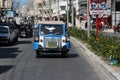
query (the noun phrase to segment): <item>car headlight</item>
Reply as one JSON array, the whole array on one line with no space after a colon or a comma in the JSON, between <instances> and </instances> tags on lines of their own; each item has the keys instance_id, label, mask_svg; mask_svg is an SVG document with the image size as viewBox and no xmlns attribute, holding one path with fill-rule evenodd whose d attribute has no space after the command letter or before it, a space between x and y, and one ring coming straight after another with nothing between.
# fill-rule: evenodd
<instances>
[{"instance_id":1,"label":"car headlight","mask_svg":"<svg viewBox=\"0 0 120 80\"><path fill-rule=\"evenodd\" d=\"M65 43L66 41L66 39L62 39L62 42Z\"/></svg>"}]
</instances>

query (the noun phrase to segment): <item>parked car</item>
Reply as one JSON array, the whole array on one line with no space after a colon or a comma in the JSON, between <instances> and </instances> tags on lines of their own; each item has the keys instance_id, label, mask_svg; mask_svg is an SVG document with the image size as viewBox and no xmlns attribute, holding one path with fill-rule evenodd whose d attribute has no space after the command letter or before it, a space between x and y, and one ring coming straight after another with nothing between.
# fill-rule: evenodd
<instances>
[{"instance_id":1,"label":"parked car","mask_svg":"<svg viewBox=\"0 0 120 80\"><path fill-rule=\"evenodd\" d=\"M15 37L16 37L15 41L17 42L19 37L19 31L17 26L15 25L17 24L11 23L6 24L15 32Z\"/></svg>"},{"instance_id":2,"label":"parked car","mask_svg":"<svg viewBox=\"0 0 120 80\"><path fill-rule=\"evenodd\" d=\"M8 23L0 23L0 43L6 43L11 44L18 41L18 32L16 28L15 30L15 26L12 24Z\"/></svg>"},{"instance_id":3,"label":"parked car","mask_svg":"<svg viewBox=\"0 0 120 80\"><path fill-rule=\"evenodd\" d=\"M51 53L58 52L56 53L60 52L62 54L60 55L67 56L69 51L71 47L69 39L70 39L68 35L66 34L68 34L66 28L66 24L61 21L42 21L40 22L39 22L35 32L34 35L34 48L36 55L36 57L39 57L41 54L46 53Z\"/></svg>"},{"instance_id":4,"label":"parked car","mask_svg":"<svg viewBox=\"0 0 120 80\"><path fill-rule=\"evenodd\" d=\"M24 23L21 23L19 26L19 37L25 37L26 36L25 33L25 27Z\"/></svg>"}]
</instances>

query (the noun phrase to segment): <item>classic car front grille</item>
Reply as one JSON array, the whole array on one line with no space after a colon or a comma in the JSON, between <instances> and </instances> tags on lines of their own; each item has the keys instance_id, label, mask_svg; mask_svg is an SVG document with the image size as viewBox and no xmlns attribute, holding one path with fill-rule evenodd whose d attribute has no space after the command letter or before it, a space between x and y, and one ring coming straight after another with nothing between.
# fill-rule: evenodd
<instances>
[{"instance_id":1,"label":"classic car front grille","mask_svg":"<svg viewBox=\"0 0 120 80\"><path fill-rule=\"evenodd\" d=\"M60 38L58 38L46 37L45 40L45 48L59 48L60 46Z\"/></svg>"}]
</instances>

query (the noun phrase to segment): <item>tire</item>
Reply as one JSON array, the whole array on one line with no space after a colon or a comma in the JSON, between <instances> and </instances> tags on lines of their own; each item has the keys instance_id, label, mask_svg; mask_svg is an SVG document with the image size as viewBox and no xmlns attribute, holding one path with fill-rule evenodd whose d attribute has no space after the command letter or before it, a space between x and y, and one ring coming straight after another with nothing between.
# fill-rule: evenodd
<instances>
[{"instance_id":1,"label":"tire","mask_svg":"<svg viewBox=\"0 0 120 80\"><path fill-rule=\"evenodd\" d=\"M18 42L18 35L15 39L15 42Z\"/></svg>"},{"instance_id":2,"label":"tire","mask_svg":"<svg viewBox=\"0 0 120 80\"><path fill-rule=\"evenodd\" d=\"M39 51L36 51L36 58L39 58L40 56Z\"/></svg>"},{"instance_id":3,"label":"tire","mask_svg":"<svg viewBox=\"0 0 120 80\"><path fill-rule=\"evenodd\" d=\"M8 45L11 46L12 44L11 40L9 38L8 43Z\"/></svg>"},{"instance_id":4,"label":"tire","mask_svg":"<svg viewBox=\"0 0 120 80\"><path fill-rule=\"evenodd\" d=\"M63 57L68 57L68 52L66 51L62 51L61 54Z\"/></svg>"}]
</instances>

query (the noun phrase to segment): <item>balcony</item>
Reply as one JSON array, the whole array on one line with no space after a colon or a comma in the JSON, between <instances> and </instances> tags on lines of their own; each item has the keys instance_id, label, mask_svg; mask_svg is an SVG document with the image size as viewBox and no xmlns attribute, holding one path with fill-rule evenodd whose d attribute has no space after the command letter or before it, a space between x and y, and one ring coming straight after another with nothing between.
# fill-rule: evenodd
<instances>
[{"instance_id":1,"label":"balcony","mask_svg":"<svg viewBox=\"0 0 120 80\"><path fill-rule=\"evenodd\" d=\"M79 14L77 15L82 15L87 13L87 0L82 0L78 2L79 7L78 12Z\"/></svg>"},{"instance_id":2,"label":"balcony","mask_svg":"<svg viewBox=\"0 0 120 80\"><path fill-rule=\"evenodd\" d=\"M63 10L61 11L66 10L66 5L64 6L60 6L60 10Z\"/></svg>"},{"instance_id":3,"label":"balcony","mask_svg":"<svg viewBox=\"0 0 120 80\"><path fill-rule=\"evenodd\" d=\"M60 11L60 15L66 14L66 11L64 10L62 11Z\"/></svg>"},{"instance_id":4,"label":"balcony","mask_svg":"<svg viewBox=\"0 0 120 80\"><path fill-rule=\"evenodd\" d=\"M87 4L87 0L80 0L78 4Z\"/></svg>"},{"instance_id":5,"label":"balcony","mask_svg":"<svg viewBox=\"0 0 120 80\"><path fill-rule=\"evenodd\" d=\"M39 9L39 10L43 8L43 7L41 3L37 3L37 9Z\"/></svg>"},{"instance_id":6,"label":"balcony","mask_svg":"<svg viewBox=\"0 0 120 80\"><path fill-rule=\"evenodd\" d=\"M81 8L79 11L80 16L82 14L87 14L87 8Z\"/></svg>"}]
</instances>

